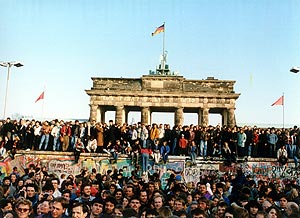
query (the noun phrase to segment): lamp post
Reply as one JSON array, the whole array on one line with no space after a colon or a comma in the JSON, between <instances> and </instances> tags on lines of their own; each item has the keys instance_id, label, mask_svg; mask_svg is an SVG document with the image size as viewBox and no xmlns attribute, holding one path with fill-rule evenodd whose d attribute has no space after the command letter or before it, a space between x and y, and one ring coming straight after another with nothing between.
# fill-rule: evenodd
<instances>
[{"instance_id":1,"label":"lamp post","mask_svg":"<svg viewBox=\"0 0 300 218\"><path fill-rule=\"evenodd\" d=\"M6 107L7 103L8 89L9 80L10 72L10 68L14 66L17 67L22 67L23 65L22 63L14 61L10 61L12 62L0 62L0 66L5 67L7 67L8 70L7 71L6 89L5 95L4 108L3 119L7 118L6 117Z\"/></svg>"}]
</instances>

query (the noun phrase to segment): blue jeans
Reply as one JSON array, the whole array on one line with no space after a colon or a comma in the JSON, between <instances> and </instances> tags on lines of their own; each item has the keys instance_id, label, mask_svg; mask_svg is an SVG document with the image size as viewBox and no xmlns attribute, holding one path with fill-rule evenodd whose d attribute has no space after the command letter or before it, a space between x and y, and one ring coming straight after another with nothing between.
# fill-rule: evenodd
<instances>
[{"instance_id":1,"label":"blue jeans","mask_svg":"<svg viewBox=\"0 0 300 218\"><path fill-rule=\"evenodd\" d=\"M207 141L203 140L201 140L200 143L200 148L199 155L203 157L206 157L207 155Z\"/></svg>"},{"instance_id":2,"label":"blue jeans","mask_svg":"<svg viewBox=\"0 0 300 218\"><path fill-rule=\"evenodd\" d=\"M148 164L149 160L149 154L147 153L143 153L141 154L142 160L142 171L145 172L147 171Z\"/></svg>"},{"instance_id":3,"label":"blue jeans","mask_svg":"<svg viewBox=\"0 0 300 218\"><path fill-rule=\"evenodd\" d=\"M196 161L196 152L191 152L191 155L190 153L192 163L195 163Z\"/></svg>"},{"instance_id":4,"label":"blue jeans","mask_svg":"<svg viewBox=\"0 0 300 218\"><path fill-rule=\"evenodd\" d=\"M45 142L45 145L43 150L47 150L49 139L49 134L43 134L41 138L41 140L39 146L39 150L42 150L43 143Z\"/></svg>"},{"instance_id":5,"label":"blue jeans","mask_svg":"<svg viewBox=\"0 0 300 218\"><path fill-rule=\"evenodd\" d=\"M290 145L287 146L288 156L290 158L294 158L294 157L296 154L296 145L294 144Z\"/></svg>"},{"instance_id":6,"label":"blue jeans","mask_svg":"<svg viewBox=\"0 0 300 218\"><path fill-rule=\"evenodd\" d=\"M78 137L74 135L74 136L71 137L71 149L74 149L75 148L75 144L77 140Z\"/></svg>"},{"instance_id":7,"label":"blue jeans","mask_svg":"<svg viewBox=\"0 0 300 218\"><path fill-rule=\"evenodd\" d=\"M174 155L175 155L175 151L177 146L177 138L174 138L174 139L171 150L171 154Z\"/></svg>"},{"instance_id":8,"label":"blue jeans","mask_svg":"<svg viewBox=\"0 0 300 218\"><path fill-rule=\"evenodd\" d=\"M115 152L110 152L114 160L117 160L118 158L118 153L114 151Z\"/></svg>"},{"instance_id":9,"label":"blue jeans","mask_svg":"<svg viewBox=\"0 0 300 218\"><path fill-rule=\"evenodd\" d=\"M53 151L59 151L60 147L60 142L59 138L61 137L57 136L59 137L54 137L53 140Z\"/></svg>"}]
</instances>

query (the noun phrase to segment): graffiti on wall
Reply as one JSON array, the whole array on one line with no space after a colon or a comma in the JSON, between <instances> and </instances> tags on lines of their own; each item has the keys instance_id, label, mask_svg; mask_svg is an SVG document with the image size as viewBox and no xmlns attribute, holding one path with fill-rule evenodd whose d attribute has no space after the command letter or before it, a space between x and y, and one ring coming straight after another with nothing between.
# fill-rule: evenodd
<instances>
[{"instance_id":1,"label":"graffiti on wall","mask_svg":"<svg viewBox=\"0 0 300 218\"><path fill-rule=\"evenodd\" d=\"M158 173L161 179L163 188L167 184L167 180L171 173L180 174L184 176L186 182L192 182L195 184L204 176L220 176L225 173L234 174L240 168L246 175L250 175L258 179L263 179L270 178L274 179L289 178L295 178L300 177L300 172L293 168L293 164L289 164L288 166L281 166L276 162L245 162L226 167L222 162L202 163L198 163L197 166L186 166L185 161L176 159L177 160L171 160L165 164L154 164L152 160L150 160L146 170L151 174ZM23 170L33 164L37 167L45 166L50 174L54 173L59 177L62 173L67 175L71 174L75 175L79 174L81 169L84 168L90 171L94 168L103 175L108 170L123 169L123 175L127 177L131 176L131 172L136 168L131 164L131 160L127 158L121 158L115 163L111 163L109 156L103 156L91 157L81 156L78 164L74 164L74 158L72 155L68 156L64 155L58 155L36 154L38 155L28 154L23 155L17 154L13 160L10 157L0 160L0 171L1 173L0 180L12 172L13 167L17 167L21 175L25 174Z\"/></svg>"},{"instance_id":2,"label":"graffiti on wall","mask_svg":"<svg viewBox=\"0 0 300 218\"><path fill-rule=\"evenodd\" d=\"M214 176L212 177L219 176L216 174L219 174L219 164L215 164L209 163L207 164L197 164L197 166L193 167L186 167L184 170L184 177L186 182L192 182L195 184L196 184L200 181L202 177L207 176Z\"/></svg>"}]
</instances>

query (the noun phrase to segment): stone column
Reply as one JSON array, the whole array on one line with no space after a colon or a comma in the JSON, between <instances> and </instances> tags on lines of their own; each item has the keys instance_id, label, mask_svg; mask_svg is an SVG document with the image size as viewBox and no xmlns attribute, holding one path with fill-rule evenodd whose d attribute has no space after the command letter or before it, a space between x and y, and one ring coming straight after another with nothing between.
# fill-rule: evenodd
<instances>
[{"instance_id":1,"label":"stone column","mask_svg":"<svg viewBox=\"0 0 300 218\"><path fill-rule=\"evenodd\" d=\"M150 121L150 108L148 107L142 107L141 112L141 123L147 125L151 124Z\"/></svg>"},{"instance_id":2,"label":"stone column","mask_svg":"<svg viewBox=\"0 0 300 218\"><path fill-rule=\"evenodd\" d=\"M202 125L204 126L208 126L209 122L209 108L208 107L204 107L203 109L202 118Z\"/></svg>"},{"instance_id":3,"label":"stone column","mask_svg":"<svg viewBox=\"0 0 300 218\"><path fill-rule=\"evenodd\" d=\"M202 125L202 121L203 115L202 117L203 113L203 112L201 108L199 108L198 115L198 125L202 126L200 125Z\"/></svg>"},{"instance_id":4,"label":"stone column","mask_svg":"<svg viewBox=\"0 0 300 218\"><path fill-rule=\"evenodd\" d=\"M103 123L105 123L105 114L106 110L104 106L100 106L99 109L100 122Z\"/></svg>"},{"instance_id":5,"label":"stone column","mask_svg":"<svg viewBox=\"0 0 300 218\"><path fill-rule=\"evenodd\" d=\"M228 120L227 124L229 127L233 127L236 125L235 116L235 112L234 114L235 108L229 108L228 111Z\"/></svg>"},{"instance_id":6,"label":"stone column","mask_svg":"<svg viewBox=\"0 0 300 218\"><path fill-rule=\"evenodd\" d=\"M99 105L91 104L90 105L90 121L95 120L98 122L100 120L97 120L98 106Z\"/></svg>"},{"instance_id":7,"label":"stone column","mask_svg":"<svg viewBox=\"0 0 300 218\"><path fill-rule=\"evenodd\" d=\"M177 109L176 107L175 114L175 125L183 125L184 119L183 107L178 107Z\"/></svg>"},{"instance_id":8,"label":"stone column","mask_svg":"<svg viewBox=\"0 0 300 218\"><path fill-rule=\"evenodd\" d=\"M122 125L125 121L125 115L124 106L116 106L115 122L116 124L120 124Z\"/></svg>"},{"instance_id":9,"label":"stone column","mask_svg":"<svg viewBox=\"0 0 300 218\"><path fill-rule=\"evenodd\" d=\"M222 125L227 125L228 121L228 110L227 109L223 109L222 114Z\"/></svg>"}]
</instances>

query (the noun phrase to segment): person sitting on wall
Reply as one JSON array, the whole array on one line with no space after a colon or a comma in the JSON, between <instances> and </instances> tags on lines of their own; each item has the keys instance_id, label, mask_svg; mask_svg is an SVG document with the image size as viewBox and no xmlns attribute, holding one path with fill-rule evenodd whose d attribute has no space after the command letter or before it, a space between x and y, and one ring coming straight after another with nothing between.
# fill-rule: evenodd
<instances>
[{"instance_id":1,"label":"person sitting on wall","mask_svg":"<svg viewBox=\"0 0 300 218\"><path fill-rule=\"evenodd\" d=\"M81 152L84 152L84 145L82 141L81 142L81 138L77 138L77 139L74 150L75 162L76 163L78 163Z\"/></svg>"},{"instance_id":2,"label":"person sitting on wall","mask_svg":"<svg viewBox=\"0 0 300 218\"><path fill-rule=\"evenodd\" d=\"M277 157L278 161L282 166L287 165L288 157L288 153L285 147L285 144L282 144L281 148L278 149L277 153Z\"/></svg>"},{"instance_id":3,"label":"person sitting on wall","mask_svg":"<svg viewBox=\"0 0 300 218\"><path fill-rule=\"evenodd\" d=\"M94 136L91 136L88 141L86 148L87 151L91 153L95 153L97 148L97 141Z\"/></svg>"},{"instance_id":4,"label":"person sitting on wall","mask_svg":"<svg viewBox=\"0 0 300 218\"><path fill-rule=\"evenodd\" d=\"M164 163L165 164L168 160L168 156L170 152L170 148L168 144L167 145L167 141L163 141L163 144L160 149L161 156Z\"/></svg>"},{"instance_id":5,"label":"person sitting on wall","mask_svg":"<svg viewBox=\"0 0 300 218\"><path fill-rule=\"evenodd\" d=\"M236 157L235 152L232 152L227 142L224 142L224 145L221 151L222 156L225 160L224 159L224 164L227 166L231 166L231 164L236 162Z\"/></svg>"},{"instance_id":6,"label":"person sitting on wall","mask_svg":"<svg viewBox=\"0 0 300 218\"><path fill-rule=\"evenodd\" d=\"M120 140L116 140L114 145L112 144L110 144L110 146L108 148L111 155L113 159L114 164L117 161L118 157L118 156L121 152L122 150L122 146Z\"/></svg>"}]
</instances>

